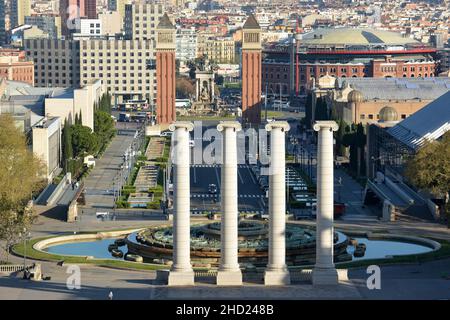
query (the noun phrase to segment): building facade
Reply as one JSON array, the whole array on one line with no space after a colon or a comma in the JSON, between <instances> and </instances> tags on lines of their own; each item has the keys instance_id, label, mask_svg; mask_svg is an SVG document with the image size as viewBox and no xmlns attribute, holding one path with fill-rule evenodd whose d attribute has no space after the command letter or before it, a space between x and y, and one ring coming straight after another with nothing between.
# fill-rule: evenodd
<instances>
[{"instance_id":1,"label":"building facade","mask_svg":"<svg viewBox=\"0 0 450 320\"><path fill-rule=\"evenodd\" d=\"M86 12L85 13L85 17L88 19L97 19L97 0L85 0L85 8Z\"/></svg>"},{"instance_id":2,"label":"building facade","mask_svg":"<svg viewBox=\"0 0 450 320\"><path fill-rule=\"evenodd\" d=\"M263 72L263 87L267 86L278 94L280 83L290 96L305 94L319 79L327 74L339 78L343 77L352 78L370 77L377 78L402 77L406 78L419 77L434 77L436 73L436 49L394 32L370 29L348 28L322 28L312 32L301 35L297 35L295 41L291 39L267 46L264 51ZM281 74L273 74L274 70Z\"/></svg>"},{"instance_id":3,"label":"building facade","mask_svg":"<svg viewBox=\"0 0 450 320\"><path fill-rule=\"evenodd\" d=\"M178 60L185 62L190 60L194 60L197 56L197 35L196 31L194 27L190 28L177 28L176 35L176 55Z\"/></svg>"},{"instance_id":4,"label":"building facade","mask_svg":"<svg viewBox=\"0 0 450 320\"><path fill-rule=\"evenodd\" d=\"M152 103L154 99L155 89L156 89L155 70L147 70L147 61L154 58L154 50L151 41L90 39L91 40L81 40L79 46L80 72L80 85L85 85L97 79L101 79L106 90L113 95L119 96L124 98L137 96L148 99Z\"/></svg>"},{"instance_id":5,"label":"building facade","mask_svg":"<svg viewBox=\"0 0 450 320\"><path fill-rule=\"evenodd\" d=\"M79 87L80 83L80 47L78 41L66 40L61 39L57 40L51 39L24 39L24 46L28 59L33 60L35 65L34 82L35 86L42 87Z\"/></svg>"},{"instance_id":6,"label":"building facade","mask_svg":"<svg viewBox=\"0 0 450 320\"><path fill-rule=\"evenodd\" d=\"M125 5L125 11L124 26L125 38L129 40L133 39L140 40L148 40L155 39L157 25L164 13L164 6L161 4L137 3L135 4L129 4Z\"/></svg>"},{"instance_id":7,"label":"building facade","mask_svg":"<svg viewBox=\"0 0 450 320\"><path fill-rule=\"evenodd\" d=\"M39 123L32 127L32 142L33 152L42 160L45 165L45 176L48 181L52 181L59 166L61 161L61 118L57 117L53 117L49 118L45 117Z\"/></svg>"},{"instance_id":8,"label":"building facade","mask_svg":"<svg viewBox=\"0 0 450 320\"><path fill-rule=\"evenodd\" d=\"M30 0L11 0L10 4L11 6L10 23L11 29L24 24L25 22L25 18L26 16L30 16L31 12L31 4Z\"/></svg>"},{"instance_id":9,"label":"building facade","mask_svg":"<svg viewBox=\"0 0 450 320\"><path fill-rule=\"evenodd\" d=\"M31 16L25 16L25 24L31 25L37 27L45 33L52 39L56 39L61 38L61 16L39 15L33 15Z\"/></svg>"},{"instance_id":10,"label":"building facade","mask_svg":"<svg viewBox=\"0 0 450 320\"><path fill-rule=\"evenodd\" d=\"M34 62L26 59L26 55L24 51L20 51L15 49L0 49L0 78L5 78L8 80L23 82L25 82L31 85L34 85Z\"/></svg>"},{"instance_id":11,"label":"building facade","mask_svg":"<svg viewBox=\"0 0 450 320\"><path fill-rule=\"evenodd\" d=\"M0 0L0 46L4 44L5 44L6 39L5 20L5 0Z\"/></svg>"},{"instance_id":12,"label":"building facade","mask_svg":"<svg viewBox=\"0 0 450 320\"><path fill-rule=\"evenodd\" d=\"M208 33L206 34L198 34L197 51L197 56L199 57L206 56L210 61L223 64L228 63L235 63L235 42L232 38L218 37L212 36Z\"/></svg>"},{"instance_id":13,"label":"building facade","mask_svg":"<svg viewBox=\"0 0 450 320\"><path fill-rule=\"evenodd\" d=\"M438 97L446 93L450 90L450 79L442 77L437 81L432 78L423 79L417 78L406 79L402 78L379 79L361 78L341 78L335 79L334 85L329 82L328 88L321 88L322 79L328 78L328 75L319 80L319 85L313 91L313 111L316 99L321 95L325 100L329 111L332 112L347 123L356 123L369 124L402 121L418 111Z\"/></svg>"}]
</instances>

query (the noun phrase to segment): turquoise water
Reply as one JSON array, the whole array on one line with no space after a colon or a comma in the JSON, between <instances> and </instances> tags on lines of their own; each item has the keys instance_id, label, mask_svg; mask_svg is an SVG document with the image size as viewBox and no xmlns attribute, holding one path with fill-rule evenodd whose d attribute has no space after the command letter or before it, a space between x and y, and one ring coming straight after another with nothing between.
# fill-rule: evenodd
<instances>
[{"instance_id":1,"label":"turquoise water","mask_svg":"<svg viewBox=\"0 0 450 320\"><path fill-rule=\"evenodd\" d=\"M366 251L364 256L359 258L353 257L353 260L375 259L382 258L391 255L397 255L418 254L432 251L431 248L421 245L411 243L395 241L375 240L369 240L365 238L354 238L360 243L366 244ZM43 250L49 253L65 255L69 255L92 256L96 258L122 259L124 258L114 258L108 251L108 245L114 243L114 239L105 239L101 240L85 242L77 242L61 244L49 247ZM124 254L127 253L127 246L118 247ZM351 255L354 251L354 246L349 246L347 250Z\"/></svg>"},{"instance_id":2,"label":"turquoise water","mask_svg":"<svg viewBox=\"0 0 450 320\"><path fill-rule=\"evenodd\" d=\"M358 243L362 243L366 244L366 251L364 257L353 257L353 260L376 259L380 258L384 258L390 255L400 255L417 254L424 253L432 251L432 249L426 246L411 243L395 241L375 240L369 240L366 238L355 238ZM346 249L348 253L353 254L354 250L354 246L350 246Z\"/></svg>"},{"instance_id":3,"label":"turquoise water","mask_svg":"<svg viewBox=\"0 0 450 320\"><path fill-rule=\"evenodd\" d=\"M104 258L117 259L121 260L124 258L114 258L108 250L108 245L113 244L115 239L111 238L110 239L96 240L97 241L80 242L66 243L53 246L44 249L46 252L55 254L66 255L92 256L95 258ZM123 246L118 248L125 254L127 253L127 246Z\"/></svg>"}]
</instances>

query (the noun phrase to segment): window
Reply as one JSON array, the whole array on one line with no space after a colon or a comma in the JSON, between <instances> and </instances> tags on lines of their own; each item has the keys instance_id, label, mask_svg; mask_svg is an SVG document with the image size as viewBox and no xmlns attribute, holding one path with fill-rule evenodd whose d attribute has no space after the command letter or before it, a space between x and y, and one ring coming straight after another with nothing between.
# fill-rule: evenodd
<instances>
[{"instance_id":1,"label":"window","mask_svg":"<svg viewBox=\"0 0 450 320\"><path fill-rule=\"evenodd\" d=\"M360 119L365 119L365 114L361 114L360 117Z\"/></svg>"}]
</instances>

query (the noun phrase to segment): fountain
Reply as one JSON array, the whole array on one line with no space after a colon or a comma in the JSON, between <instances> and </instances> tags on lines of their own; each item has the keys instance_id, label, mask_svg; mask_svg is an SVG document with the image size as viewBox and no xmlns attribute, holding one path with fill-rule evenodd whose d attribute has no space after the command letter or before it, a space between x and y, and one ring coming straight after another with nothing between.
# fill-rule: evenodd
<instances>
[{"instance_id":1,"label":"fountain","mask_svg":"<svg viewBox=\"0 0 450 320\"><path fill-rule=\"evenodd\" d=\"M146 229L140 232L129 235L126 239L129 252L142 256L147 260L154 262L168 261L172 260L173 240L173 231L171 226L160 226ZM240 263L250 263L256 266L266 266L268 257L268 223L260 221L240 220L238 226L238 255ZM220 258L221 243L220 238L221 222L195 224L191 226L190 236L191 258L193 264L197 266L207 264L214 267L218 266ZM312 265L315 260L315 254L316 238L314 229L294 224L286 224L286 256L288 265ZM351 256L347 254L348 238L340 232L334 232L334 248L336 261L342 261L351 260Z\"/></svg>"}]
</instances>

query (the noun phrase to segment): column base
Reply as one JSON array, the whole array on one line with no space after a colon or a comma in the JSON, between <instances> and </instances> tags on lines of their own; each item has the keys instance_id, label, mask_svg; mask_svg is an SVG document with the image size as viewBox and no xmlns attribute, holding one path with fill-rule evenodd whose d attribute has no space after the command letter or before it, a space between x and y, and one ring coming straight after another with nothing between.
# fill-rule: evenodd
<instances>
[{"instance_id":1,"label":"column base","mask_svg":"<svg viewBox=\"0 0 450 320\"><path fill-rule=\"evenodd\" d=\"M291 283L290 278L290 274L288 270L269 270L271 271L266 270L264 276L264 284L267 286L275 286L288 285Z\"/></svg>"},{"instance_id":2,"label":"column base","mask_svg":"<svg viewBox=\"0 0 450 320\"><path fill-rule=\"evenodd\" d=\"M194 284L194 272L192 271L170 271L168 275L168 277L167 282L168 286L193 286Z\"/></svg>"},{"instance_id":3,"label":"column base","mask_svg":"<svg viewBox=\"0 0 450 320\"><path fill-rule=\"evenodd\" d=\"M217 274L216 280L216 284L219 286L238 286L242 285L242 274L240 270L232 271L221 271L219 270Z\"/></svg>"},{"instance_id":4,"label":"column base","mask_svg":"<svg viewBox=\"0 0 450 320\"><path fill-rule=\"evenodd\" d=\"M329 285L337 285L339 282L338 274L337 270L333 267L327 268L319 268L315 267L312 272L312 282L314 286Z\"/></svg>"}]
</instances>

